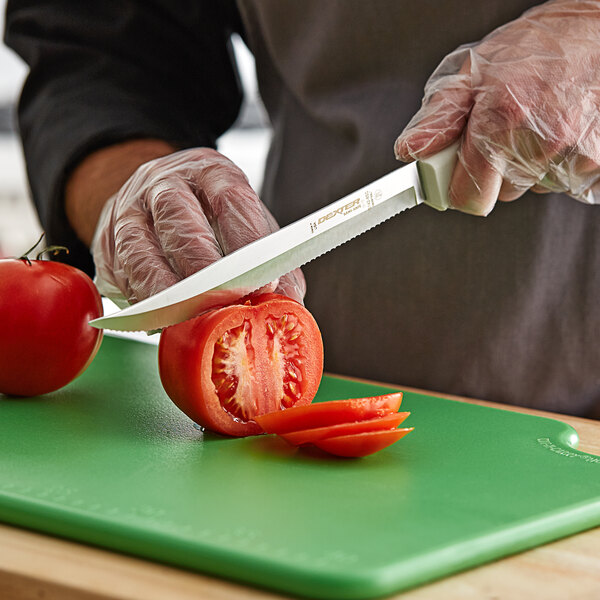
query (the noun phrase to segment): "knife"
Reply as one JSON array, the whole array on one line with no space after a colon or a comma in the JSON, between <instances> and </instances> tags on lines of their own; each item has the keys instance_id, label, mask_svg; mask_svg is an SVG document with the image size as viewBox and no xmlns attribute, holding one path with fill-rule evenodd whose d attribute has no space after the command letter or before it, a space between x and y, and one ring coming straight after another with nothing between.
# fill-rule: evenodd
<instances>
[{"instance_id":1,"label":"knife","mask_svg":"<svg viewBox=\"0 0 600 600\"><path fill-rule=\"evenodd\" d=\"M184 321L210 309L235 301L359 235L401 212L423 203L439 210L448 208L447 190L457 157L458 142L430 158L415 162L399 168L325 207L239 249L170 287L119 312L90 321L94 327L123 331L145 331L156 330Z\"/></svg>"}]
</instances>

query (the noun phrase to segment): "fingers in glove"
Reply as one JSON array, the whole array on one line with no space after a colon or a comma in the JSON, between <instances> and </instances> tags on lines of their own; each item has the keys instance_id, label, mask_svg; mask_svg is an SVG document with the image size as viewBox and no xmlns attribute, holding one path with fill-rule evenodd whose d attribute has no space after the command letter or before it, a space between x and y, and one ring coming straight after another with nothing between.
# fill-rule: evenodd
<instances>
[{"instance_id":1,"label":"fingers in glove","mask_svg":"<svg viewBox=\"0 0 600 600\"><path fill-rule=\"evenodd\" d=\"M152 216L155 232L166 259L174 272L182 279L189 276L211 264L223 256L223 252L217 240L212 227L202 209L200 202L188 182L175 174L158 181L145 193L148 213Z\"/></svg>"},{"instance_id":2,"label":"fingers in glove","mask_svg":"<svg viewBox=\"0 0 600 600\"><path fill-rule=\"evenodd\" d=\"M282 294L287 296L298 302L303 303L303 300L306 293L306 284L304 276L301 270L299 268L279 278L279 282L275 290L276 293Z\"/></svg>"},{"instance_id":3,"label":"fingers in glove","mask_svg":"<svg viewBox=\"0 0 600 600\"><path fill-rule=\"evenodd\" d=\"M117 227L115 231L115 242L117 281L119 286L131 303L135 303L151 296L176 283L180 278L175 274L163 253L161 245L153 228L149 228L146 215L140 212L135 219L130 219L125 226Z\"/></svg>"},{"instance_id":4,"label":"fingers in glove","mask_svg":"<svg viewBox=\"0 0 600 600\"><path fill-rule=\"evenodd\" d=\"M458 160L450 183L449 198L451 207L463 212L475 215L486 216L491 211L497 200L502 184L502 177L497 168L493 167L477 148L467 130L459 151Z\"/></svg>"},{"instance_id":5,"label":"fingers in glove","mask_svg":"<svg viewBox=\"0 0 600 600\"><path fill-rule=\"evenodd\" d=\"M205 150L206 159L203 167L194 178L202 207L224 253L228 254L274 231L268 219L264 206L250 185L244 173L233 163L217 151Z\"/></svg>"},{"instance_id":6,"label":"fingers in glove","mask_svg":"<svg viewBox=\"0 0 600 600\"><path fill-rule=\"evenodd\" d=\"M510 202L515 200L521 197L529 188L518 185L506 180L503 180L498 196L498 200L504 202Z\"/></svg>"},{"instance_id":7,"label":"fingers in glove","mask_svg":"<svg viewBox=\"0 0 600 600\"><path fill-rule=\"evenodd\" d=\"M591 186L582 194L580 199L589 204L600 204L600 176L599 174L597 181Z\"/></svg>"},{"instance_id":8,"label":"fingers in glove","mask_svg":"<svg viewBox=\"0 0 600 600\"><path fill-rule=\"evenodd\" d=\"M121 307L128 302L135 303L175 283L177 278L164 258L157 241L145 225L147 221L138 210L133 210L128 206L120 212L116 206L120 194L115 194L106 204L101 214L91 248L96 268L95 283L102 294L116 302ZM118 225L119 212L133 214L133 222L130 230L127 221ZM137 275L131 283L129 275L132 270ZM131 251L131 260L127 253ZM151 275L155 280L148 280Z\"/></svg>"},{"instance_id":9,"label":"fingers in glove","mask_svg":"<svg viewBox=\"0 0 600 600\"><path fill-rule=\"evenodd\" d=\"M501 169L503 181L499 194L498 200L506 202L516 200L538 183L544 176L548 159L546 151L537 134L525 129L508 130L501 135L497 141L480 140L480 144L485 150L486 155L491 157Z\"/></svg>"},{"instance_id":10,"label":"fingers in glove","mask_svg":"<svg viewBox=\"0 0 600 600\"><path fill-rule=\"evenodd\" d=\"M168 287L237 249L278 229L278 225L251 188L243 172L225 157L212 149L200 148L175 153L143 164L106 206L97 228L94 257L100 277L112 291L118 287L131 302L140 301ZM269 284L269 290L280 285L283 292L298 300L304 296L304 281L301 273Z\"/></svg>"},{"instance_id":11,"label":"fingers in glove","mask_svg":"<svg viewBox=\"0 0 600 600\"><path fill-rule=\"evenodd\" d=\"M497 200L508 202L517 199L542 179L547 169L548 157L548 147L543 146L537 133L525 128L501 128L494 132L487 131L481 124L492 123L491 110L486 104L474 106L461 146L458 162L453 175L450 192L450 200L453 207L470 214L486 216L492 210ZM507 109L501 111L504 118L512 111Z\"/></svg>"},{"instance_id":12,"label":"fingers in glove","mask_svg":"<svg viewBox=\"0 0 600 600\"><path fill-rule=\"evenodd\" d=\"M559 162L551 163L545 177L539 184L550 191L565 192L572 197L583 202L593 204L598 202L597 197L592 192L600 177L600 168L598 164L598 158L579 154L572 154Z\"/></svg>"},{"instance_id":13,"label":"fingers in glove","mask_svg":"<svg viewBox=\"0 0 600 600\"><path fill-rule=\"evenodd\" d=\"M249 184L243 172L227 159L215 151L212 164L204 168L200 176L196 180L200 193L201 203L205 213L224 253L228 254L253 241L278 230L279 226L272 215L260 200ZM306 284L301 270L297 269L279 278L279 282L271 282L275 292L285 295L301 303L306 292Z\"/></svg>"},{"instance_id":14,"label":"fingers in glove","mask_svg":"<svg viewBox=\"0 0 600 600\"><path fill-rule=\"evenodd\" d=\"M473 103L473 92L471 87L470 58L468 48L462 48L445 59L432 75L426 89L428 94L424 99L421 109L417 112L397 139L395 145L396 158L405 162L430 157L450 145L461 136Z\"/></svg>"}]
</instances>

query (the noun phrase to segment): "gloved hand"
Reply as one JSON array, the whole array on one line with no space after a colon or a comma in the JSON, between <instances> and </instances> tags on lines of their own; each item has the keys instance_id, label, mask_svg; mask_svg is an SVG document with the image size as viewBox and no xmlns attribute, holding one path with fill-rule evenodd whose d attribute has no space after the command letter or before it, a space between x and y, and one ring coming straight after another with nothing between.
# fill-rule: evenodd
<instances>
[{"instance_id":1,"label":"gloved hand","mask_svg":"<svg viewBox=\"0 0 600 600\"><path fill-rule=\"evenodd\" d=\"M536 192L564 192L583 202L600 204L600 1L557 0L542 4L526 12L519 18L495 30L479 43L461 47L446 57L431 76L426 86L423 105L395 142L396 157L404 161L428 157L462 137L459 159L451 181L450 200L453 207L472 214L485 215L491 211L497 199L504 201L514 200L530 189Z\"/></svg>"},{"instance_id":2,"label":"gloved hand","mask_svg":"<svg viewBox=\"0 0 600 600\"><path fill-rule=\"evenodd\" d=\"M244 173L223 155L209 148L197 148L179 152L147 162L138 169L103 208L92 243L92 251L96 269L96 283L101 292L122 307L153 295L241 247L278 229L277 223L250 186ZM305 283L302 272L298 269L265 287L262 291L276 291L301 302L305 293ZM215 304L226 304L234 299L225 294L216 299Z\"/></svg>"}]
</instances>

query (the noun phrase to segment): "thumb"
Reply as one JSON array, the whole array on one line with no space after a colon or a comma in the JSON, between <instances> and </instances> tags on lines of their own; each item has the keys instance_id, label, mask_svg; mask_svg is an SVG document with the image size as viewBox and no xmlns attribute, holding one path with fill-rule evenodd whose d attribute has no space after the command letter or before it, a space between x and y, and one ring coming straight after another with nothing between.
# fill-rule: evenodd
<instances>
[{"instance_id":1,"label":"thumb","mask_svg":"<svg viewBox=\"0 0 600 600\"><path fill-rule=\"evenodd\" d=\"M473 94L471 84L471 70L470 47L464 46L451 53L440 64L428 80L421 108L412 118L395 143L396 159L406 162L431 156L450 145L461 136L473 103Z\"/></svg>"}]
</instances>

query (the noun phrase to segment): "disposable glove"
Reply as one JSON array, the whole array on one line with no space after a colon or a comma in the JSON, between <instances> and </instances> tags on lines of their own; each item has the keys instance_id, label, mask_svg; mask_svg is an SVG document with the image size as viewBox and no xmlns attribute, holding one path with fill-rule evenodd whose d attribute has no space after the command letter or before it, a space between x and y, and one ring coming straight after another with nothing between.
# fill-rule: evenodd
<instances>
[{"instance_id":1,"label":"disposable glove","mask_svg":"<svg viewBox=\"0 0 600 600\"><path fill-rule=\"evenodd\" d=\"M277 223L250 186L244 173L223 155L209 148L197 148L179 152L147 162L138 169L103 208L92 243L92 251L96 269L96 283L101 292L122 307L149 297L200 270L227 254L278 229ZM305 293L305 283L302 272L298 269L267 286L261 291L276 291L301 302ZM226 304L236 299L236 294L221 293L214 298L214 305Z\"/></svg>"},{"instance_id":2,"label":"disposable glove","mask_svg":"<svg viewBox=\"0 0 600 600\"><path fill-rule=\"evenodd\" d=\"M451 181L450 202L455 209L478 215L488 215L497 200L512 201L530 189L536 192L564 192L576 199L591 204L600 202L600 1L558 0L542 4L526 12L519 18L495 30L479 43L460 47L443 60L428 81L422 106L395 142L396 157L404 161L428 157L462 137L458 162Z\"/></svg>"}]
</instances>

